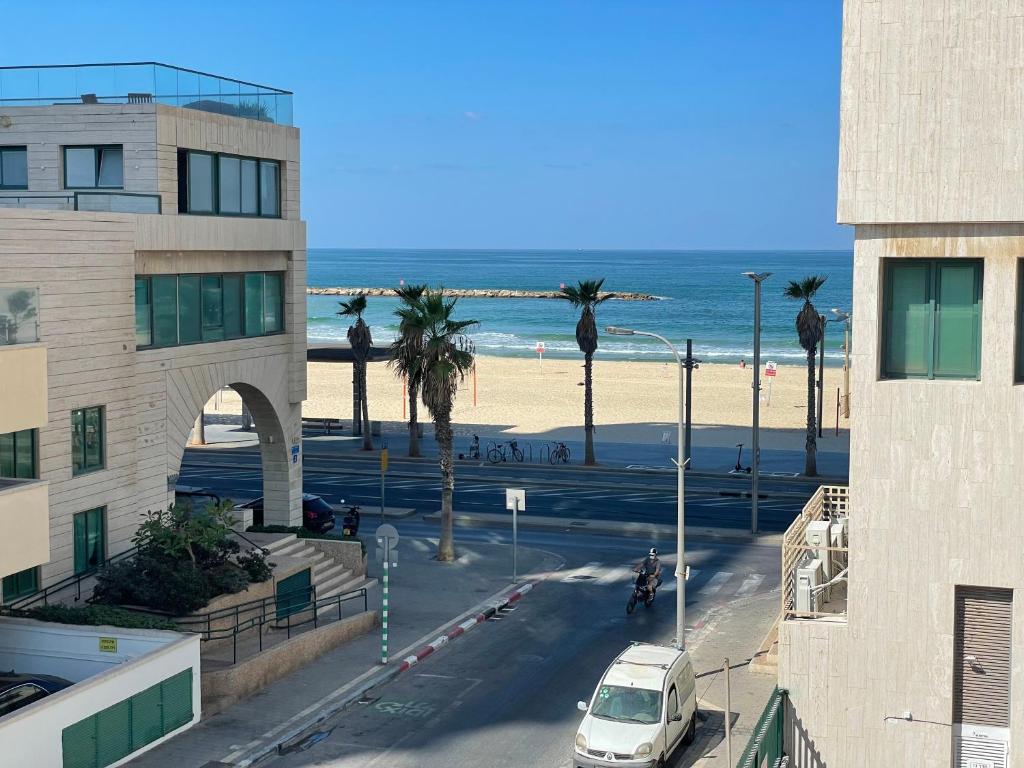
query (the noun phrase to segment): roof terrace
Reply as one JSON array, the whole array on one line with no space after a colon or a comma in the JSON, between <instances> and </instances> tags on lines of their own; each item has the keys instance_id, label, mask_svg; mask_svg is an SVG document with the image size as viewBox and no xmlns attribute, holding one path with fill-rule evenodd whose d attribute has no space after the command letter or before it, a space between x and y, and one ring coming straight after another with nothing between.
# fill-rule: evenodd
<instances>
[{"instance_id":1,"label":"roof terrace","mask_svg":"<svg viewBox=\"0 0 1024 768\"><path fill-rule=\"evenodd\" d=\"M96 104L155 103L286 125L292 125L292 92L155 62L0 67L0 107L43 106L66 104Z\"/></svg>"}]
</instances>

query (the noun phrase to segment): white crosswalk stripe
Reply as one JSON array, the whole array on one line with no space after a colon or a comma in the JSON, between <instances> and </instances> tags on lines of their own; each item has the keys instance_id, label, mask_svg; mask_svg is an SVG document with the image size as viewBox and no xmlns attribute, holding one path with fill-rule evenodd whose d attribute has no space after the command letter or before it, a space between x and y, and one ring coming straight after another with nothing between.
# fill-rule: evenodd
<instances>
[{"instance_id":1,"label":"white crosswalk stripe","mask_svg":"<svg viewBox=\"0 0 1024 768\"><path fill-rule=\"evenodd\" d=\"M599 576L594 583L600 585L604 585L621 582L627 582L632 580L633 576L632 568L628 566L613 567L605 568L603 575Z\"/></svg>"},{"instance_id":2,"label":"white crosswalk stripe","mask_svg":"<svg viewBox=\"0 0 1024 768\"><path fill-rule=\"evenodd\" d=\"M666 569L667 577L663 576L663 584L659 591L674 592L677 588L677 583L674 574L674 570L670 572ZM687 581L688 584L695 583L702 570L691 568L689 578Z\"/></svg>"},{"instance_id":3,"label":"white crosswalk stripe","mask_svg":"<svg viewBox=\"0 0 1024 768\"><path fill-rule=\"evenodd\" d=\"M766 576L759 574L752 574L744 580L742 584L736 592L736 596L746 596L754 593L764 580Z\"/></svg>"},{"instance_id":4,"label":"white crosswalk stripe","mask_svg":"<svg viewBox=\"0 0 1024 768\"><path fill-rule=\"evenodd\" d=\"M733 572L716 572L703 587L699 590L699 594L704 595L712 595L718 592L733 576Z\"/></svg>"}]
</instances>

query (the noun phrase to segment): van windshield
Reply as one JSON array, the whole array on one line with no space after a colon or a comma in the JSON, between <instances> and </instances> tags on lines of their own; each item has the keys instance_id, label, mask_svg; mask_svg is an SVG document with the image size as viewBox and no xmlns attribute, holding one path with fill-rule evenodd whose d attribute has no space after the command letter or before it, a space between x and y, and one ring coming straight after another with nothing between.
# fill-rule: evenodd
<instances>
[{"instance_id":1,"label":"van windshield","mask_svg":"<svg viewBox=\"0 0 1024 768\"><path fill-rule=\"evenodd\" d=\"M601 685L591 710L592 715L609 720L647 724L657 723L660 719L661 697L660 691L655 690L607 685Z\"/></svg>"}]
</instances>

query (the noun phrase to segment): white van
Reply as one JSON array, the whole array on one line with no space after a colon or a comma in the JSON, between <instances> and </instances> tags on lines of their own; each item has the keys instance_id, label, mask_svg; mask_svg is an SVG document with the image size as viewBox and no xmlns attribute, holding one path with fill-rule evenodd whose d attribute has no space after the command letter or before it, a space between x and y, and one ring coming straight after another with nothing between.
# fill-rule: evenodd
<instances>
[{"instance_id":1,"label":"white van","mask_svg":"<svg viewBox=\"0 0 1024 768\"><path fill-rule=\"evenodd\" d=\"M688 653L671 647L634 642L616 658L605 672L589 703L580 700L577 707L586 714L577 730L572 768L661 768L678 745L693 742L696 724L696 700L694 671Z\"/></svg>"}]
</instances>

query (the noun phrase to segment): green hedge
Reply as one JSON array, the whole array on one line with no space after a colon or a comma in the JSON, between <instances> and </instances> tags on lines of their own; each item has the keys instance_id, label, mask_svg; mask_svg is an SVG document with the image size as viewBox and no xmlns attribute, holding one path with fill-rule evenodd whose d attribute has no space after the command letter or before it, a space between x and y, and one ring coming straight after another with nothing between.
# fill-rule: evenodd
<instances>
[{"instance_id":1,"label":"green hedge","mask_svg":"<svg viewBox=\"0 0 1024 768\"><path fill-rule=\"evenodd\" d=\"M24 615L42 621L79 625L102 626L106 625L127 628L171 630L179 630L178 626L170 620L157 616L131 611L121 608L103 605L69 606L55 604L35 607L26 610Z\"/></svg>"}]
</instances>

